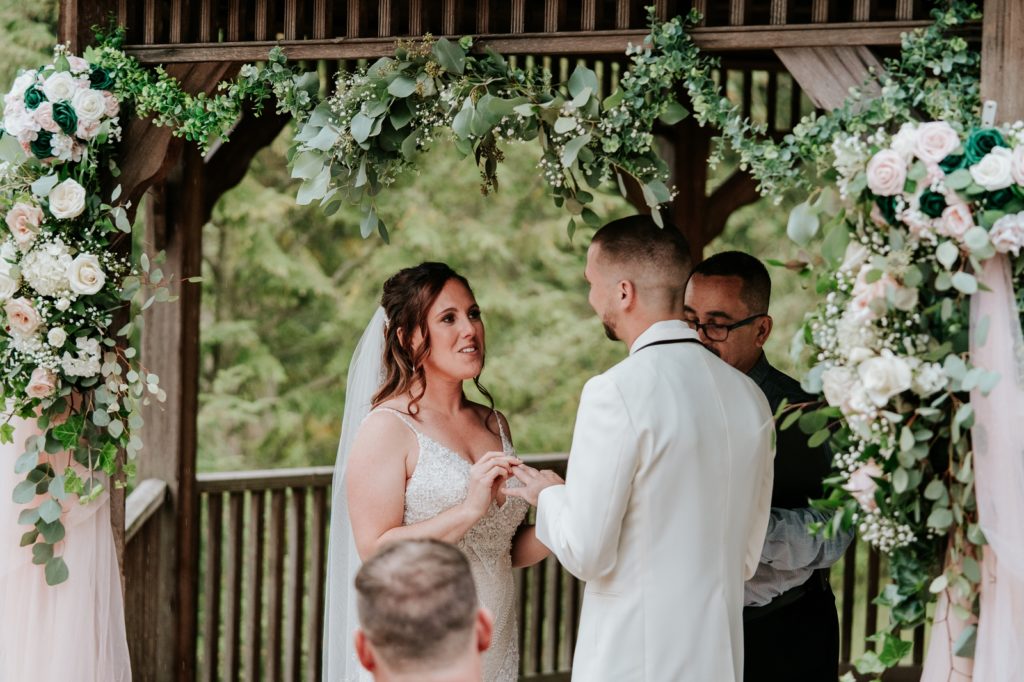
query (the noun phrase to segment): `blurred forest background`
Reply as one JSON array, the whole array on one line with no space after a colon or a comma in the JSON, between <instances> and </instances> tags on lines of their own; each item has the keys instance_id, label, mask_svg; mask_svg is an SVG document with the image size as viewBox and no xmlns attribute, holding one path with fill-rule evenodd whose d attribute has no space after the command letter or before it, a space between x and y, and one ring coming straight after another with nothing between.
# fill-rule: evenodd
<instances>
[{"instance_id":1,"label":"blurred forest background","mask_svg":"<svg viewBox=\"0 0 1024 682\"><path fill-rule=\"evenodd\" d=\"M501 191L481 197L477 168L441 143L423 161L421 172L382 195L379 212L391 231L391 244L359 237L358 212L344 208L329 219L318 208L295 205L296 182L291 181L285 160L292 129L288 126L272 146L260 152L243 182L221 199L204 231L199 467L202 472L331 464L335 460L349 358L377 303L381 282L400 268L426 260L444 260L470 279L485 315L488 358L483 380L508 418L520 453L564 452L569 446L578 396L584 382L624 357L624 346L608 341L587 303L582 271L591 230L580 230L571 241L565 231L568 214L554 206L536 169L537 150L532 144L511 147L500 170ZM0 0L0 84L6 90L19 69L46 62L56 36L57 2ZM797 250L784 236L790 201L776 207L764 200L733 215L724 234L709 246L704 255L731 249L747 250L764 259L788 260ZM783 370L793 370L787 347L805 312L814 302L794 273L771 267L775 291L771 309L777 325L768 347L769 358ZM596 200L599 213L606 220L634 212L612 186ZM729 158L711 174L709 191L733 171Z\"/></svg>"}]
</instances>

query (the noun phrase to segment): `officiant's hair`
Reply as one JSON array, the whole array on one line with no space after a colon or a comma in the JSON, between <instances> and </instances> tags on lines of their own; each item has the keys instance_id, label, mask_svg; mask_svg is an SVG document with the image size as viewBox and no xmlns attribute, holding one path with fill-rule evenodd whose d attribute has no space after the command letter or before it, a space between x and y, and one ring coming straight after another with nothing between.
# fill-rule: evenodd
<instances>
[{"instance_id":1,"label":"officiant's hair","mask_svg":"<svg viewBox=\"0 0 1024 682\"><path fill-rule=\"evenodd\" d=\"M649 215L634 215L609 222L597 231L592 240L592 244L599 245L601 257L618 264L642 268L644 272L657 274L659 280L678 288L681 296L693 265L688 242L679 230L665 219L663 227L659 227Z\"/></svg>"},{"instance_id":2,"label":"officiant's hair","mask_svg":"<svg viewBox=\"0 0 1024 682\"><path fill-rule=\"evenodd\" d=\"M474 632L479 603L469 563L461 551L449 544L432 539L393 542L361 566L355 578L358 611L361 628L372 645L393 669L403 671L437 663L450 663L464 651Z\"/></svg>"},{"instance_id":3,"label":"officiant's hair","mask_svg":"<svg viewBox=\"0 0 1024 682\"><path fill-rule=\"evenodd\" d=\"M739 251L726 251L714 255L700 262L694 269L692 275L730 277L737 277L743 282L740 297L753 314L767 313L769 309L771 290L771 280L767 269L759 259L747 253Z\"/></svg>"},{"instance_id":4,"label":"officiant's hair","mask_svg":"<svg viewBox=\"0 0 1024 682\"><path fill-rule=\"evenodd\" d=\"M426 383L423 362L429 353L431 345L428 324L428 312L449 280L457 280L473 295L472 289L467 279L452 269L449 265L439 262L424 262L416 266L402 269L384 283L381 301L386 317L383 361L384 379L372 402L374 407L392 397L409 391L413 392L408 408L409 414L418 414L418 404L425 391ZM473 379L477 388L489 402L493 413L494 401L477 376ZM422 334L423 342L419 349L413 350L410 342L417 327Z\"/></svg>"}]
</instances>

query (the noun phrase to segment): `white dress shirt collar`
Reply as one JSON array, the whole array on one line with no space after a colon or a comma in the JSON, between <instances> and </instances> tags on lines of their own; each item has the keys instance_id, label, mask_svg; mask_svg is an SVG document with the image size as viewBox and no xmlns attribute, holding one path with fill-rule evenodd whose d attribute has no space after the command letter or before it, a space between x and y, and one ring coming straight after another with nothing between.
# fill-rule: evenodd
<instances>
[{"instance_id":1,"label":"white dress shirt collar","mask_svg":"<svg viewBox=\"0 0 1024 682\"><path fill-rule=\"evenodd\" d=\"M630 356L634 353L650 343L664 340L677 339L698 339L698 333L681 320L662 320L654 323L638 336L630 348Z\"/></svg>"}]
</instances>

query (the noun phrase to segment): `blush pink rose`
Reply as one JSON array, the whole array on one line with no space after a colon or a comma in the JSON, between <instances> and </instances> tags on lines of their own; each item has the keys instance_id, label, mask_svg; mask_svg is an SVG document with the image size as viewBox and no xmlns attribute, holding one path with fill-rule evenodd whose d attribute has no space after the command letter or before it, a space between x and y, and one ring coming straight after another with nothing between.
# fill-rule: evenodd
<instances>
[{"instance_id":1,"label":"blush pink rose","mask_svg":"<svg viewBox=\"0 0 1024 682\"><path fill-rule=\"evenodd\" d=\"M56 391L57 385L57 378L54 372L38 366L32 373L29 383L26 388L26 394L32 398L45 398L51 395Z\"/></svg>"},{"instance_id":2,"label":"blush pink rose","mask_svg":"<svg viewBox=\"0 0 1024 682\"><path fill-rule=\"evenodd\" d=\"M82 119L79 119L76 131L76 135L79 139L88 141L96 137L99 131L100 125L99 121Z\"/></svg>"},{"instance_id":3,"label":"blush pink rose","mask_svg":"<svg viewBox=\"0 0 1024 682\"><path fill-rule=\"evenodd\" d=\"M67 56L70 68L73 73L83 73L89 71L89 63L83 58L76 56Z\"/></svg>"},{"instance_id":4,"label":"blush pink rose","mask_svg":"<svg viewBox=\"0 0 1024 682\"><path fill-rule=\"evenodd\" d=\"M105 103L105 114L109 117L114 117L118 115L119 109L119 103L116 97L110 91L103 91L103 96Z\"/></svg>"},{"instance_id":5,"label":"blush pink rose","mask_svg":"<svg viewBox=\"0 0 1024 682\"><path fill-rule=\"evenodd\" d=\"M39 207L21 202L16 202L6 215L6 222L16 242L23 251L28 249L35 240L44 217L43 212Z\"/></svg>"},{"instance_id":6,"label":"blush pink rose","mask_svg":"<svg viewBox=\"0 0 1024 682\"><path fill-rule=\"evenodd\" d=\"M946 122L929 122L919 125L914 153L917 157L926 163L936 164L941 161L960 145L960 139L958 133Z\"/></svg>"},{"instance_id":7,"label":"blush pink rose","mask_svg":"<svg viewBox=\"0 0 1024 682\"><path fill-rule=\"evenodd\" d=\"M875 499L875 493L877 489L877 480L885 475L874 459L870 459L851 474L849 479L843 486L866 512L877 509L877 503Z\"/></svg>"},{"instance_id":8,"label":"blush pink rose","mask_svg":"<svg viewBox=\"0 0 1024 682\"><path fill-rule=\"evenodd\" d=\"M962 241L965 234L969 230L975 226L971 212L967 205L963 203L957 203L946 207L938 222L937 232L942 235Z\"/></svg>"},{"instance_id":9,"label":"blush pink rose","mask_svg":"<svg viewBox=\"0 0 1024 682\"><path fill-rule=\"evenodd\" d=\"M1022 224L1023 214L1013 214L1004 216L995 222L989 234L990 239L996 251L1000 253L1012 253L1016 258L1024 245L1024 224Z\"/></svg>"},{"instance_id":10,"label":"blush pink rose","mask_svg":"<svg viewBox=\"0 0 1024 682\"><path fill-rule=\"evenodd\" d=\"M7 300L4 306L10 330L22 336L31 336L38 328L42 321L39 315L28 300L22 297Z\"/></svg>"},{"instance_id":11,"label":"blush pink rose","mask_svg":"<svg viewBox=\"0 0 1024 682\"><path fill-rule=\"evenodd\" d=\"M902 192L906 179L906 164L900 154L895 151L887 149L879 152L869 161L867 168L867 185L874 194L881 196L894 196Z\"/></svg>"},{"instance_id":12,"label":"blush pink rose","mask_svg":"<svg viewBox=\"0 0 1024 682\"><path fill-rule=\"evenodd\" d=\"M52 104L49 102L42 102L32 114L35 120L43 130L53 133L60 133L60 128L53 119L52 112Z\"/></svg>"}]
</instances>

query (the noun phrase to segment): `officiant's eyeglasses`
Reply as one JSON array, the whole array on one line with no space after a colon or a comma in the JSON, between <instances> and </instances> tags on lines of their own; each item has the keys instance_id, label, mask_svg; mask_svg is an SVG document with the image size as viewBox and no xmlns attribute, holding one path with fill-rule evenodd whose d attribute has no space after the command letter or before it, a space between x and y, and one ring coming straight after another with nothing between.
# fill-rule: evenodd
<instances>
[{"instance_id":1,"label":"officiant's eyeglasses","mask_svg":"<svg viewBox=\"0 0 1024 682\"><path fill-rule=\"evenodd\" d=\"M700 323L695 320L685 320L686 324L692 329L699 332L703 331L706 338L712 341L722 342L726 340L732 330L748 325L759 318L767 316L767 314L757 314L731 324L725 325L713 323Z\"/></svg>"}]
</instances>

